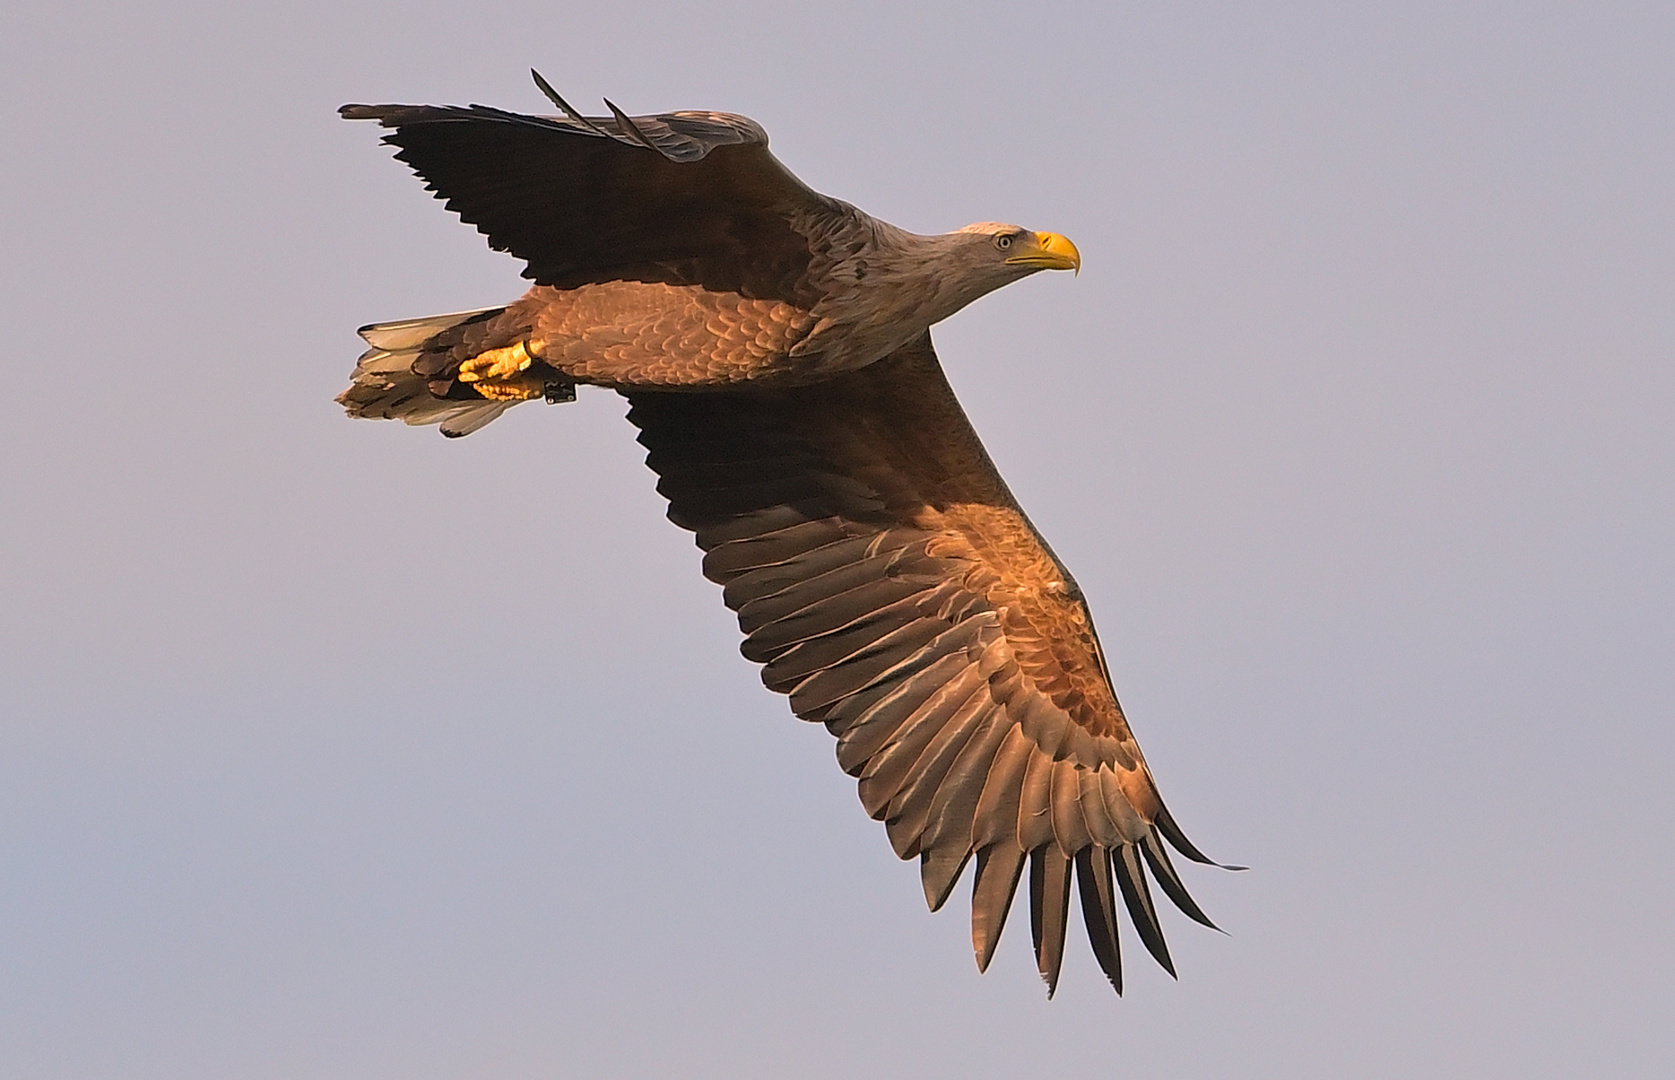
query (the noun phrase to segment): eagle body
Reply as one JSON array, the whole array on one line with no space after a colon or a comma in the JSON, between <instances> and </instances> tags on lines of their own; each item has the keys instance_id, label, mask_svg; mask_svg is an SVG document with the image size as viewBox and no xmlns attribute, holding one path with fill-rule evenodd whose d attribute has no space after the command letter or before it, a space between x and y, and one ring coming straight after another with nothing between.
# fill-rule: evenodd
<instances>
[{"instance_id":1,"label":"eagle body","mask_svg":"<svg viewBox=\"0 0 1675 1080\"><path fill-rule=\"evenodd\" d=\"M744 383L787 385L818 381L867 365L910 343L940 320L981 295L979 289L927 271L948 241L906 233L851 209L844 217L843 257L819 266L826 290L811 300L754 297L736 290L707 288L704 284L615 279L565 288L537 285L507 310L516 317L507 329L527 339L530 353L575 382L621 389L650 386L699 390L736 388Z\"/></svg>"},{"instance_id":2,"label":"eagle body","mask_svg":"<svg viewBox=\"0 0 1675 1080\"><path fill-rule=\"evenodd\" d=\"M584 118L535 77L564 115L538 118L485 107L344 106L345 118L371 119L446 205L526 264L531 289L506 307L364 327L369 344L341 401L352 415L439 424L445 435L468 435L523 400L569 401L579 384L621 392L675 524L695 533L706 576L719 584L745 635L742 650L802 719L823 723L837 739L837 757L901 858L919 858L926 901L936 910L973 863L972 934L980 970L987 967L1025 868L1037 965L1051 993L1058 979L1073 879L1096 960L1120 993L1119 905L1154 958L1172 972L1148 878L1191 918L1209 925L1172 867L1166 848L1207 863L1166 811L1115 695L1084 596L1007 489L951 391L931 344L930 327L991 290L1043 269L1079 269L1080 257L1064 237L986 221L941 236L914 235L805 187L768 152L766 132L745 117L707 112Z\"/></svg>"}]
</instances>

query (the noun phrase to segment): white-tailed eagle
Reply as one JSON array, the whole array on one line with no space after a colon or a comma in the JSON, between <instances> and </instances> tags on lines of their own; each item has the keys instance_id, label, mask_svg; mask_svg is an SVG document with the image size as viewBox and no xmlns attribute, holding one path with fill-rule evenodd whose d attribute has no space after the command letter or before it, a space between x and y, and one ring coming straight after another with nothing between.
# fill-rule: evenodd
<instances>
[{"instance_id":1,"label":"white-tailed eagle","mask_svg":"<svg viewBox=\"0 0 1675 1080\"><path fill-rule=\"evenodd\" d=\"M806 187L769 153L766 132L747 117L709 112L583 117L534 77L563 115L539 118L481 106L347 105L341 115L381 123L385 140L460 217L527 264L530 291L506 307L363 327L369 345L340 401L352 415L439 424L444 435L468 435L523 400L570 401L581 383L620 391L676 524L695 533L706 576L719 584L746 637L741 649L800 718L825 724L869 814L882 821L898 857L919 859L926 901L936 910L973 861L972 934L979 969L987 968L1025 868L1037 965L1051 992L1058 980L1073 877L1095 958L1120 993L1118 907L1125 907L1146 949L1173 973L1147 877L1191 919L1210 925L1177 876L1165 847L1206 863L1166 810L1116 698L1082 592L1014 500L957 403L932 348L929 327L990 291L1043 269L1079 269L1080 253L1063 236L989 222L930 237L910 233Z\"/></svg>"}]
</instances>

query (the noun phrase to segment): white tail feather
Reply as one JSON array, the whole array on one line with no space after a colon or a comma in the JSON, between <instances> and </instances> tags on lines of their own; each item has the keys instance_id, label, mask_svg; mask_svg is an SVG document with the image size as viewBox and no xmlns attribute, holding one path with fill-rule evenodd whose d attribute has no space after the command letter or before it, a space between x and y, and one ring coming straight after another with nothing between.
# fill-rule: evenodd
<instances>
[{"instance_id":1,"label":"white tail feather","mask_svg":"<svg viewBox=\"0 0 1675 1080\"><path fill-rule=\"evenodd\" d=\"M503 309L493 308L445 314L420 318L368 325L361 328L356 332L374 348L392 351L416 350L440 333L476 318Z\"/></svg>"},{"instance_id":2,"label":"white tail feather","mask_svg":"<svg viewBox=\"0 0 1675 1080\"><path fill-rule=\"evenodd\" d=\"M495 402L473 403L442 422L439 429L443 435L452 438L470 434L497 418L518 401L493 401Z\"/></svg>"},{"instance_id":3,"label":"white tail feather","mask_svg":"<svg viewBox=\"0 0 1675 1080\"><path fill-rule=\"evenodd\" d=\"M492 316L503 310L496 307L365 326L357 331L372 347L358 359L351 387L337 398L354 417L400 420L410 425L440 424L441 433L449 437L460 437L472 433L500 416L517 401L452 400L432 395L428 378L413 373L413 366L439 336L472 321Z\"/></svg>"}]
</instances>

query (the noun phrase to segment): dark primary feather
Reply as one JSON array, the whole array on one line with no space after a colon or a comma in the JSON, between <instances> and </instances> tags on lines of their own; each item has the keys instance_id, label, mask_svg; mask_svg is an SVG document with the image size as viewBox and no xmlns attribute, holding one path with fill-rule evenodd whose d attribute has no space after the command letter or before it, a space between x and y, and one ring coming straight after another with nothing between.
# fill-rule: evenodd
<instances>
[{"instance_id":1,"label":"dark primary feather","mask_svg":"<svg viewBox=\"0 0 1675 1080\"><path fill-rule=\"evenodd\" d=\"M940 908L966 865L973 861L972 932L978 966L987 968L1027 860L1032 934L1039 969L1051 992L1058 982L1074 876L1092 951L1113 987L1122 990L1116 897L1120 894L1143 943L1164 968L1172 970L1143 870L1149 861L1166 895L1196 920L1205 921L1164 856L1161 837L1199 858L1164 811L1110 689L1075 585L1022 517L953 398L926 338L860 371L805 387L712 395L629 391L631 413L675 522L696 533L707 576L719 583L746 636L741 650L804 719L823 721L836 737L839 762L857 781L864 808L883 823L898 856L919 859L927 904Z\"/></svg>"},{"instance_id":2,"label":"dark primary feather","mask_svg":"<svg viewBox=\"0 0 1675 1080\"><path fill-rule=\"evenodd\" d=\"M1155 960L1173 976L1175 972L1163 935L1156 909L1152 902L1140 858L1133 845L1124 845L1114 853L1113 864L1118 882L1140 938Z\"/></svg>"},{"instance_id":3,"label":"dark primary feather","mask_svg":"<svg viewBox=\"0 0 1675 1080\"><path fill-rule=\"evenodd\" d=\"M482 106L345 105L342 117L374 120L391 131L384 139L462 219L485 233L491 245L527 261L526 277L559 288L619 279L701 285L713 291L810 304L816 298L804 278L811 260L811 232L843 219L849 208L806 187L770 154L763 129L747 118L721 113L674 113L643 117L539 118Z\"/></svg>"},{"instance_id":4,"label":"dark primary feather","mask_svg":"<svg viewBox=\"0 0 1675 1080\"><path fill-rule=\"evenodd\" d=\"M1110 849L1095 844L1077 853L1076 870L1083 914L1090 942L1098 963L1117 993L1121 995L1123 987L1113 880Z\"/></svg>"},{"instance_id":5,"label":"dark primary feather","mask_svg":"<svg viewBox=\"0 0 1675 1080\"><path fill-rule=\"evenodd\" d=\"M1039 972L1047 985L1049 998L1055 992L1060 973L1068 919L1072 863L1055 844L1047 844L1032 850L1030 865L1030 896L1032 919L1032 934Z\"/></svg>"}]
</instances>

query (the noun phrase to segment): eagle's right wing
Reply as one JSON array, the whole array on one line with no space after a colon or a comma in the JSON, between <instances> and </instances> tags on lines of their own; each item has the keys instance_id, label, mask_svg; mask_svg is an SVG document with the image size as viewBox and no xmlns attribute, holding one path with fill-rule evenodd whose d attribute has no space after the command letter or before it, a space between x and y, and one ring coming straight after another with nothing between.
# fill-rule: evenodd
<instances>
[{"instance_id":1,"label":"eagle's right wing","mask_svg":"<svg viewBox=\"0 0 1675 1080\"><path fill-rule=\"evenodd\" d=\"M1209 925L1172 868L1163 840L1194 861L1204 861L1166 811L1110 685L1081 593L1012 499L954 397L926 336L887 358L827 382L794 389L711 394L630 392L631 413L676 523L695 532L707 576L720 584L746 635L742 648L801 718L825 723L870 815L883 821L898 856L920 858L925 896L933 911L944 902L968 861L975 855L972 930L979 968L987 967L1027 861L1032 925L1039 969L1052 992L1059 974L1073 867L1092 949L1114 987L1122 989L1117 927L1119 892L1143 943L1162 966L1173 971L1144 867L1181 911Z\"/></svg>"}]
</instances>

